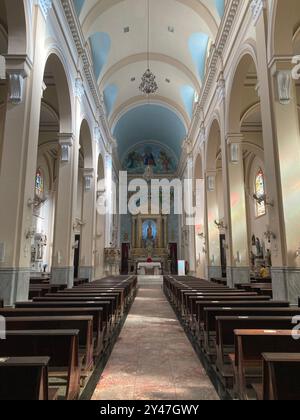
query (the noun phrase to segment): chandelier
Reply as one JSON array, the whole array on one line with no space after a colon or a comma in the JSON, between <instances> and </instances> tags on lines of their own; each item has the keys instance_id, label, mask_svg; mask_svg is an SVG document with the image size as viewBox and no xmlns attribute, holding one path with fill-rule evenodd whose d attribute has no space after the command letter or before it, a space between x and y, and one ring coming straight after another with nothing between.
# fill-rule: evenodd
<instances>
[{"instance_id":1,"label":"chandelier","mask_svg":"<svg viewBox=\"0 0 300 420\"><path fill-rule=\"evenodd\" d=\"M140 85L139 90L144 94L148 96L152 94L155 94L158 90L158 86L156 82L156 76L151 72L150 67L150 0L147 0L148 10L148 22L147 43L147 63L148 67L142 77L142 81Z\"/></svg>"},{"instance_id":2,"label":"chandelier","mask_svg":"<svg viewBox=\"0 0 300 420\"><path fill-rule=\"evenodd\" d=\"M158 86L156 82L156 79L155 75L151 72L149 68L148 68L142 77L142 81L139 89L140 89L141 92L147 95L154 94L157 92L158 88Z\"/></svg>"}]
</instances>

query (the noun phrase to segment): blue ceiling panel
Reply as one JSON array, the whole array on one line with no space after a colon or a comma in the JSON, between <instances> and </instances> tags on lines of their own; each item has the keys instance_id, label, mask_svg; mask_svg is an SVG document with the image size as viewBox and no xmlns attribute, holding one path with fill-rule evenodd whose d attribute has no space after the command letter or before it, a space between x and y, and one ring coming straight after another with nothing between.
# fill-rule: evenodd
<instances>
[{"instance_id":1,"label":"blue ceiling panel","mask_svg":"<svg viewBox=\"0 0 300 420\"><path fill-rule=\"evenodd\" d=\"M118 145L119 157L122 159L128 150L134 145L140 143L144 143L147 141L156 141L172 149L179 159L181 153L182 143L187 133L185 126L181 119L172 111L164 106L153 104L145 104L132 109L122 116L116 125L113 135L117 139Z\"/></svg>"}]
</instances>

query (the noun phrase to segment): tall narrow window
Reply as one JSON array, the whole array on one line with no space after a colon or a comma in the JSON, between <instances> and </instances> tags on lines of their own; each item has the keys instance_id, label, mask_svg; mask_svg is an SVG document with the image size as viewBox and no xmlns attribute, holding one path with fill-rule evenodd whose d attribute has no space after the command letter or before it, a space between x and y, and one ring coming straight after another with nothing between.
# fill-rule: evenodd
<instances>
[{"instance_id":1,"label":"tall narrow window","mask_svg":"<svg viewBox=\"0 0 300 420\"><path fill-rule=\"evenodd\" d=\"M36 196L41 197L43 196L44 192L44 179L43 174L41 170L42 169L38 169L36 173L35 182L35 192Z\"/></svg>"},{"instance_id":2,"label":"tall narrow window","mask_svg":"<svg viewBox=\"0 0 300 420\"><path fill-rule=\"evenodd\" d=\"M261 168L256 175L255 184L255 193L258 198L263 197L264 197L266 193L265 188L265 183L264 174ZM258 217L266 215L266 204L265 200L261 202L256 202L256 216Z\"/></svg>"}]
</instances>

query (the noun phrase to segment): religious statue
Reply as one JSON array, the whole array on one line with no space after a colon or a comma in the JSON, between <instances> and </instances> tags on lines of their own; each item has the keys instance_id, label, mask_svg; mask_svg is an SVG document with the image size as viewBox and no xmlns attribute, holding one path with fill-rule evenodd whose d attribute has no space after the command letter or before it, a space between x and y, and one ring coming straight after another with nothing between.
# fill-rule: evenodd
<instances>
[{"instance_id":1,"label":"religious statue","mask_svg":"<svg viewBox=\"0 0 300 420\"><path fill-rule=\"evenodd\" d=\"M272 260L271 251L268 249L267 249L265 257L266 266L268 267L272 267Z\"/></svg>"},{"instance_id":2,"label":"religious statue","mask_svg":"<svg viewBox=\"0 0 300 420\"><path fill-rule=\"evenodd\" d=\"M153 232L152 227L150 222L149 222L147 230L147 239L152 240L153 240Z\"/></svg>"},{"instance_id":3,"label":"religious statue","mask_svg":"<svg viewBox=\"0 0 300 420\"><path fill-rule=\"evenodd\" d=\"M259 257L263 257L263 252L261 244L259 238L256 238L256 252L257 252L256 256Z\"/></svg>"}]
</instances>

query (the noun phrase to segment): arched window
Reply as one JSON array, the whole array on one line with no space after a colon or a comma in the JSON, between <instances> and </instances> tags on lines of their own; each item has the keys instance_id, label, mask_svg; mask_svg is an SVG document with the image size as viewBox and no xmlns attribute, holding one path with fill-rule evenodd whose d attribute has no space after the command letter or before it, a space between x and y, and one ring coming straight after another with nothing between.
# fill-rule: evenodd
<instances>
[{"instance_id":1,"label":"arched window","mask_svg":"<svg viewBox=\"0 0 300 420\"><path fill-rule=\"evenodd\" d=\"M255 179L255 193L258 198L263 197L266 195L265 186L265 182L264 173L262 169L259 169ZM266 215L266 204L265 200L261 202L256 202L256 216L259 217Z\"/></svg>"},{"instance_id":2,"label":"arched window","mask_svg":"<svg viewBox=\"0 0 300 420\"><path fill-rule=\"evenodd\" d=\"M35 192L36 196L41 197L44 195L44 179L43 174L40 168L36 171L35 184Z\"/></svg>"}]
</instances>

